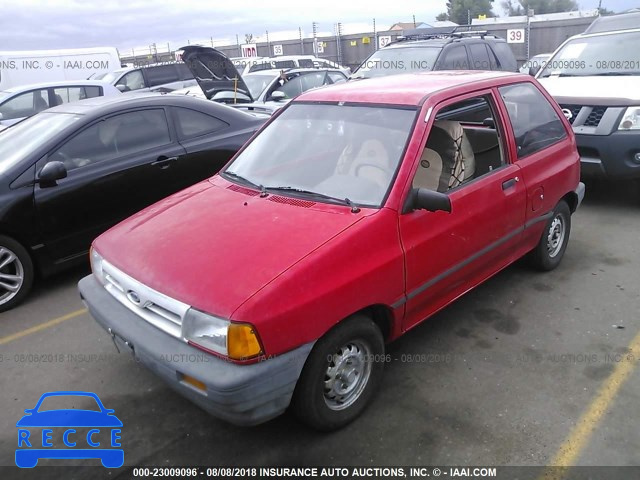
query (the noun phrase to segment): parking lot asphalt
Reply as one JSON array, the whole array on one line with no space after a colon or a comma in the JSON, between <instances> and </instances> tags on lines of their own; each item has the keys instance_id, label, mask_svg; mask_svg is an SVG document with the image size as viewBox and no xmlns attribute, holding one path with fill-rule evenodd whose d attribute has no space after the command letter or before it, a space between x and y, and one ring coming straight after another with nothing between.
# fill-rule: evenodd
<instances>
[{"instance_id":1,"label":"parking lot asphalt","mask_svg":"<svg viewBox=\"0 0 640 480\"><path fill-rule=\"evenodd\" d=\"M123 421L122 437L126 465L308 465L333 466L430 465L640 465L640 418L637 414L640 397L640 323L637 319L640 305L640 195L636 184L589 183L585 202L573 218L571 240L562 265L551 273L532 272L521 261L507 269L387 347L393 360L385 366L384 379L372 404L358 420L341 430L327 435L306 429L288 414L257 427L239 428L215 419L168 388L128 354L118 354L108 335L87 314L77 294L76 282L89 272L85 267L39 282L34 294L19 308L0 314L0 412L0 466L14 465L17 423L25 408L32 408L42 393L57 390L93 391ZM54 469L41 469L38 478L60 478ZM19 478L33 478L33 472L11 470ZM67 478L83 478L81 467Z\"/></svg>"}]
</instances>

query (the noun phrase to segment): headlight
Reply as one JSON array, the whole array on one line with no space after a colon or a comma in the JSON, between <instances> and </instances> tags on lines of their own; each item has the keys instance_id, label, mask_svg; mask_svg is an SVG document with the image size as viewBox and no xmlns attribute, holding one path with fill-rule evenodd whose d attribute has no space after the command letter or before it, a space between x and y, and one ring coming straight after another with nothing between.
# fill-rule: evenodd
<instances>
[{"instance_id":1,"label":"headlight","mask_svg":"<svg viewBox=\"0 0 640 480\"><path fill-rule=\"evenodd\" d=\"M248 324L231 322L227 320L209 315L192 308L187 311L182 324L182 336L191 344L202 349L220 354L236 360L242 360L256 357L262 353L262 348L254 327Z\"/></svg>"},{"instance_id":2,"label":"headlight","mask_svg":"<svg viewBox=\"0 0 640 480\"><path fill-rule=\"evenodd\" d=\"M628 107L625 112L620 122L618 129L621 130L636 130L640 129L640 107Z\"/></svg>"},{"instance_id":3,"label":"headlight","mask_svg":"<svg viewBox=\"0 0 640 480\"><path fill-rule=\"evenodd\" d=\"M91 268L93 273L98 280L103 286L106 285L105 275L102 268L103 264L103 257L92 247L90 250L90 258Z\"/></svg>"}]
</instances>

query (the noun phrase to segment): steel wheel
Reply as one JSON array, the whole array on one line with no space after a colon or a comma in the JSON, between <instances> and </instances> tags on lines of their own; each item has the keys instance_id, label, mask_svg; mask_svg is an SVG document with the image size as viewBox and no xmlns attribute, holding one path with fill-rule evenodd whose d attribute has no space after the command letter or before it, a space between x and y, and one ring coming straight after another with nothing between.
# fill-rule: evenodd
<instances>
[{"instance_id":1,"label":"steel wheel","mask_svg":"<svg viewBox=\"0 0 640 480\"><path fill-rule=\"evenodd\" d=\"M546 224L537 245L528 255L528 259L531 265L537 269L544 271L549 271L557 267L560 263L567 247L571 228L571 213L567 203L561 200L554 209L551 217Z\"/></svg>"},{"instance_id":2,"label":"steel wheel","mask_svg":"<svg viewBox=\"0 0 640 480\"><path fill-rule=\"evenodd\" d=\"M6 304L18 295L24 283L25 277L25 270L23 265L16 253L5 247L0 247L0 305Z\"/></svg>"},{"instance_id":3,"label":"steel wheel","mask_svg":"<svg viewBox=\"0 0 640 480\"><path fill-rule=\"evenodd\" d=\"M562 249L566 232L565 224L562 215L557 214L553 219L549 228L547 236L547 247L549 258L555 258Z\"/></svg>"},{"instance_id":4,"label":"steel wheel","mask_svg":"<svg viewBox=\"0 0 640 480\"><path fill-rule=\"evenodd\" d=\"M368 316L356 314L337 324L316 342L306 361L296 386L292 400L292 409L300 420L318 430L327 431L343 427L362 413L380 384L384 365L384 339L378 326Z\"/></svg>"},{"instance_id":5,"label":"steel wheel","mask_svg":"<svg viewBox=\"0 0 640 480\"><path fill-rule=\"evenodd\" d=\"M367 384L371 373L372 353L370 346L366 342L359 340L355 340L343 346L330 358L328 367L325 374L324 389L324 400L328 408L332 410L342 410L351 406L360 396Z\"/></svg>"}]
</instances>

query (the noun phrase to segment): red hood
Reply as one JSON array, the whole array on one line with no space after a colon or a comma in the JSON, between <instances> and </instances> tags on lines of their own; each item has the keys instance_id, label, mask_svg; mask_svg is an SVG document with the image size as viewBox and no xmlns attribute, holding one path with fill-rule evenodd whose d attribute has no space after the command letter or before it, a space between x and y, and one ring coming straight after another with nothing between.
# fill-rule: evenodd
<instances>
[{"instance_id":1,"label":"red hood","mask_svg":"<svg viewBox=\"0 0 640 480\"><path fill-rule=\"evenodd\" d=\"M129 218L96 239L93 246L108 261L135 279L156 290L201 310L227 318L246 300L273 279L317 248L365 216L365 210L358 214L351 213L349 208L270 195L263 199L255 192L214 177L211 181L205 181L167 198Z\"/></svg>"}]
</instances>

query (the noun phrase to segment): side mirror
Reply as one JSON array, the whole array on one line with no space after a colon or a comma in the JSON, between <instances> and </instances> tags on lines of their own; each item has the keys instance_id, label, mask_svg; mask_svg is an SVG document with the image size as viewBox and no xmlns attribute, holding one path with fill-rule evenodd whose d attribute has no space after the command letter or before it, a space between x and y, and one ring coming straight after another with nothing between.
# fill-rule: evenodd
<instances>
[{"instance_id":1,"label":"side mirror","mask_svg":"<svg viewBox=\"0 0 640 480\"><path fill-rule=\"evenodd\" d=\"M529 67L528 73L530 76L534 76L539 72L540 68L540 66L538 65L533 65Z\"/></svg>"},{"instance_id":2,"label":"side mirror","mask_svg":"<svg viewBox=\"0 0 640 480\"><path fill-rule=\"evenodd\" d=\"M0 122L3 118L3 115L4 114L0 113Z\"/></svg>"},{"instance_id":3,"label":"side mirror","mask_svg":"<svg viewBox=\"0 0 640 480\"><path fill-rule=\"evenodd\" d=\"M270 99L274 101L278 101L283 100L287 98L285 93L281 91L275 91L271 94Z\"/></svg>"},{"instance_id":4,"label":"side mirror","mask_svg":"<svg viewBox=\"0 0 640 480\"><path fill-rule=\"evenodd\" d=\"M60 161L51 161L46 164L41 170L38 176L38 181L42 186L46 186L55 185L56 181L67 177L67 170L64 164Z\"/></svg>"},{"instance_id":5,"label":"side mirror","mask_svg":"<svg viewBox=\"0 0 640 480\"><path fill-rule=\"evenodd\" d=\"M451 212L451 203L450 198L446 194L423 188L412 189L411 196L410 206L412 210L421 209L434 212L439 211Z\"/></svg>"},{"instance_id":6,"label":"side mirror","mask_svg":"<svg viewBox=\"0 0 640 480\"><path fill-rule=\"evenodd\" d=\"M130 89L128 86L121 84L116 85L116 87L119 91L123 93L126 92L130 91Z\"/></svg>"}]
</instances>

